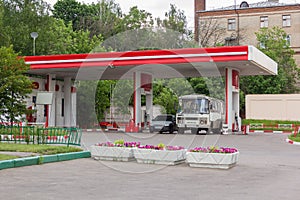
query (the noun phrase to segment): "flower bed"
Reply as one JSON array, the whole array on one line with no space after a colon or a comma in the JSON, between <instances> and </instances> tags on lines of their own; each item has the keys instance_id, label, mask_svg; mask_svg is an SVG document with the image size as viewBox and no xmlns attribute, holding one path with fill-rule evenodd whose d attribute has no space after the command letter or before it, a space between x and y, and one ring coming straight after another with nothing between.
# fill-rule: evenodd
<instances>
[{"instance_id":1,"label":"flower bed","mask_svg":"<svg viewBox=\"0 0 300 200\"><path fill-rule=\"evenodd\" d=\"M100 143L96 144L91 147L91 153L92 157L99 160L122 161L130 161L135 160L139 163L150 164L173 165L179 164L185 162L191 167L217 168L224 169L228 169L236 165L238 160L239 154L238 150L234 148L218 148L214 146L205 148L201 147L198 147L188 150L188 153L185 148L181 146L166 146L161 143L156 146L154 145L142 145L138 142L125 142L122 140L118 140L113 143L112 142Z\"/></svg>"},{"instance_id":2,"label":"flower bed","mask_svg":"<svg viewBox=\"0 0 300 200\"><path fill-rule=\"evenodd\" d=\"M236 165L237 161L238 161L239 153L237 149L233 148L227 148L221 147L223 148L211 147L204 148L202 147L197 147L189 150L186 155L186 161L189 165L191 167L213 168L226 169L228 169Z\"/></svg>"},{"instance_id":3,"label":"flower bed","mask_svg":"<svg viewBox=\"0 0 300 200\"><path fill-rule=\"evenodd\" d=\"M122 140L118 140L113 143L109 142L103 143L99 143L92 146L91 147L91 154L94 159L101 160L120 161L131 161L135 159L133 153L133 148L139 145L139 143L135 142L125 142Z\"/></svg>"},{"instance_id":4,"label":"flower bed","mask_svg":"<svg viewBox=\"0 0 300 200\"><path fill-rule=\"evenodd\" d=\"M173 165L179 164L184 162L186 158L186 151L184 147L178 146L166 146L166 147L162 144L160 144L156 146L152 145L145 145L143 146L141 145L134 149L133 148L135 158L138 163L151 164Z\"/></svg>"}]
</instances>

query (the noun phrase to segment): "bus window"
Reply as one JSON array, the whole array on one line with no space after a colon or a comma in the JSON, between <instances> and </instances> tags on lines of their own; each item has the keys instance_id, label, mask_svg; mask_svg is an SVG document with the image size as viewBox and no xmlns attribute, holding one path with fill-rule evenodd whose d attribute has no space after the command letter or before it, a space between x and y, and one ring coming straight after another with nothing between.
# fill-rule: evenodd
<instances>
[{"instance_id":1,"label":"bus window","mask_svg":"<svg viewBox=\"0 0 300 200\"><path fill-rule=\"evenodd\" d=\"M198 99L199 112L202 114L205 113L209 113L209 103L207 99Z\"/></svg>"}]
</instances>

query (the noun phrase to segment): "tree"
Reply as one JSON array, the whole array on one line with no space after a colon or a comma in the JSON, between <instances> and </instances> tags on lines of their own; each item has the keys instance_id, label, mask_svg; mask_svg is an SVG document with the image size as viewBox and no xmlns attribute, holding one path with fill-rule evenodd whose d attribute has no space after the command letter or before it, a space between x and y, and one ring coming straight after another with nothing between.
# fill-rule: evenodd
<instances>
[{"instance_id":1,"label":"tree","mask_svg":"<svg viewBox=\"0 0 300 200\"><path fill-rule=\"evenodd\" d=\"M189 81L192 87L193 87L194 93L199 94L203 94L212 97L222 100L225 100L225 92L224 87L225 89L224 82L224 81L222 77L200 77L198 78L190 78Z\"/></svg>"},{"instance_id":2,"label":"tree","mask_svg":"<svg viewBox=\"0 0 300 200\"><path fill-rule=\"evenodd\" d=\"M105 39L106 39L122 31L122 12L120 7L119 4L115 3L114 0L101 0L96 4L86 5L86 11L83 16L80 17L80 20L76 28L82 30L89 30L91 34L91 36L98 35L102 34L100 35Z\"/></svg>"},{"instance_id":3,"label":"tree","mask_svg":"<svg viewBox=\"0 0 300 200\"><path fill-rule=\"evenodd\" d=\"M167 29L171 29L171 30L179 32L185 34L190 34L190 32L187 28L187 24L186 17L183 10L177 9L176 5L172 4L170 4L170 10L167 12L165 12L165 19L161 20L162 19L158 18L156 20L158 27L163 27Z\"/></svg>"},{"instance_id":4,"label":"tree","mask_svg":"<svg viewBox=\"0 0 300 200\"><path fill-rule=\"evenodd\" d=\"M88 30L91 37L100 35L100 33L103 37L105 39L121 31L121 27L123 23L121 23L122 14L120 6L112 0L102 0L95 4L86 4L78 2L75 0L59 0L54 6L53 12L53 16L57 19L62 19L67 26L71 22L74 31L84 30L84 31Z\"/></svg>"},{"instance_id":5,"label":"tree","mask_svg":"<svg viewBox=\"0 0 300 200\"><path fill-rule=\"evenodd\" d=\"M45 54L69 54L88 53L93 51L100 52L106 51L100 46L103 40L100 35L96 36L90 37L90 32L82 30L74 31L72 27L72 23L70 22L66 26L62 20L55 20L51 26L50 25L47 34L49 39L48 39L47 43L43 43L39 44L42 52L45 52Z\"/></svg>"},{"instance_id":6,"label":"tree","mask_svg":"<svg viewBox=\"0 0 300 200\"><path fill-rule=\"evenodd\" d=\"M255 33L258 41L258 48L264 53L278 63L278 75L274 76L263 76L245 77L241 78L240 82L240 86L242 91L244 95L251 94L281 94L294 93L298 91L296 84L299 74L299 70L297 66L293 57L294 52L291 48L287 39L287 33L282 29L278 27L271 28L264 28L259 31ZM241 110L244 110L243 106Z\"/></svg>"},{"instance_id":7,"label":"tree","mask_svg":"<svg viewBox=\"0 0 300 200\"><path fill-rule=\"evenodd\" d=\"M207 19L200 21L199 28L199 45L202 47L218 46L220 44L224 43L224 36L226 32L226 28L223 27L218 21L219 20L212 18L208 18L210 19Z\"/></svg>"},{"instance_id":8,"label":"tree","mask_svg":"<svg viewBox=\"0 0 300 200\"><path fill-rule=\"evenodd\" d=\"M73 26L75 31L76 30L75 28L79 22L81 17L83 17L85 14L86 9L87 11L86 6L85 6L75 0L59 0L54 4L52 14L53 12L53 17L57 19L61 19L64 21L65 25L67 25L71 22L72 24L72 28Z\"/></svg>"},{"instance_id":9,"label":"tree","mask_svg":"<svg viewBox=\"0 0 300 200\"><path fill-rule=\"evenodd\" d=\"M181 48L194 47L196 46L192 38L192 31L187 28L187 22L186 17L183 10L177 9L177 8L174 4L170 4L170 8L169 11L165 12L165 17L164 19L156 18L156 23L158 27L157 35L159 35L161 45L166 46L169 48Z\"/></svg>"},{"instance_id":10,"label":"tree","mask_svg":"<svg viewBox=\"0 0 300 200\"><path fill-rule=\"evenodd\" d=\"M135 7L131 7L129 13L123 17L122 22L123 26L122 30L130 30L135 29L148 28L153 26L153 23L152 14L144 10L139 10L137 6L133 6Z\"/></svg>"},{"instance_id":11,"label":"tree","mask_svg":"<svg viewBox=\"0 0 300 200\"><path fill-rule=\"evenodd\" d=\"M166 82L164 81L165 80L159 79L155 81L153 85L153 104L156 105L160 105L164 108L164 112L168 114L175 114L176 112L176 108L178 104L178 98L176 94L168 87Z\"/></svg>"},{"instance_id":12,"label":"tree","mask_svg":"<svg viewBox=\"0 0 300 200\"><path fill-rule=\"evenodd\" d=\"M0 120L4 120L10 122L15 122L20 121L20 117L27 112L25 101L27 97L32 91L31 86L32 88L32 83L30 79L23 74L29 70L29 66L25 64L24 60L15 53L14 52L12 47L0 47L0 78L1 76L0 83L0 114L1 118Z\"/></svg>"},{"instance_id":13,"label":"tree","mask_svg":"<svg viewBox=\"0 0 300 200\"><path fill-rule=\"evenodd\" d=\"M1 21L3 29L2 28L1 33L2 37L4 37L6 44L0 44L3 45L10 45L12 44L15 51L21 53L21 55L32 55L33 43L29 33L33 32L37 32L42 35L42 33L47 33L46 27L45 25L51 24L50 10L50 6L42 0L3 0L3 20ZM41 40L40 36L37 40Z\"/></svg>"},{"instance_id":14,"label":"tree","mask_svg":"<svg viewBox=\"0 0 300 200\"><path fill-rule=\"evenodd\" d=\"M5 32L4 30L5 30L3 22L4 20L4 5L2 1L0 1L0 46L7 46L8 44L8 42L6 38L8 37Z\"/></svg>"},{"instance_id":15,"label":"tree","mask_svg":"<svg viewBox=\"0 0 300 200\"><path fill-rule=\"evenodd\" d=\"M105 117L106 110L111 106L112 92L116 83L116 81L110 80L99 80L97 86L95 98L95 108L98 122L103 121L104 121Z\"/></svg>"}]
</instances>

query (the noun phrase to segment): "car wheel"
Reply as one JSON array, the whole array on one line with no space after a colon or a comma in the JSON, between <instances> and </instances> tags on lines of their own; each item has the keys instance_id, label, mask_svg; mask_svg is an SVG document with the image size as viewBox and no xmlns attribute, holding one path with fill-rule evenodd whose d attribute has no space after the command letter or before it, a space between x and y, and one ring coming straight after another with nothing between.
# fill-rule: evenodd
<instances>
[{"instance_id":1,"label":"car wheel","mask_svg":"<svg viewBox=\"0 0 300 200\"><path fill-rule=\"evenodd\" d=\"M173 134L174 130L174 128L173 124L170 124L169 127L169 133L172 134Z\"/></svg>"},{"instance_id":2,"label":"car wheel","mask_svg":"<svg viewBox=\"0 0 300 200\"><path fill-rule=\"evenodd\" d=\"M150 127L149 132L152 133L154 132L152 127Z\"/></svg>"}]
</instances>

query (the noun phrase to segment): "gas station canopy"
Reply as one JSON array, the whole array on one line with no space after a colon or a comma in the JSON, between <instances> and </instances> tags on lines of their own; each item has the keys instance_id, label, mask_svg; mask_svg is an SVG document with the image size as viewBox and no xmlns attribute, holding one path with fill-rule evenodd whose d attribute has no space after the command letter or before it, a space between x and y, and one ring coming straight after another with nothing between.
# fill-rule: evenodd
<instances>
[{"instance_id":1,"label":"gas station canopy","mask_svg":"<svg viewBox=\"0 0 300 200\"><path fill-rule=\"evenodd\" d=\"M239 114L239 76L270 75L277 75L277 63L257 49L252 46L231 46L229 47L197 48L158 50L151 50L120 52L113 52L82 54L59 55L39 56L31 56L25 57L25 62L30 65L29 74L37 75L45 77L46 82L49 87L45 87L47 91L55 91L55 81L58 79L64 79L64 98L68 101L65 105L65 126L70 126L72 117L72 106L70 90L65 88L71 88L71 79L76 80L110 80L131 79L134 83L134 89L133 93L134 101L134 109L133 113L134 129L138 131L142 122L141 99L142 92L147 89L146 98L146 113L152 116L152 106L153 102L152 83L153 78L175 78L202 77L225 76L225 102L226 116L225 123L229 130L241 130L241 126ZM50 118L50 126L55 126L55 106L51 106L52 111L47 113L47 119Z\"/></svg>"},{"instance_id":2,"label":"gas station canopy","mask_svg":"<svg viewBox=\"0 0 300 200\"><path fill-rule=\"evenodd\" d=\"M123 52L109 52L101 53L79 54L58 55L38 56L29 56L25 57L25 62L30 65L30 69L28 73L37 75L56 74L57 78L71 77L72 79L83 80L97 80L102 79L107 80L132 79L132 70L138 66L142 68L141 71L151 73L153 78L171 78L184 77L215 76L225 76L225 67L230 67L238 70L240 76L265 75L277 75L277 63L268 57L256 48L252 46L228 46L226 47L200 48L174 49L166 50L150 50ZM84 76L77 76L83 71Z\"/></svg>"}]
</instances>

